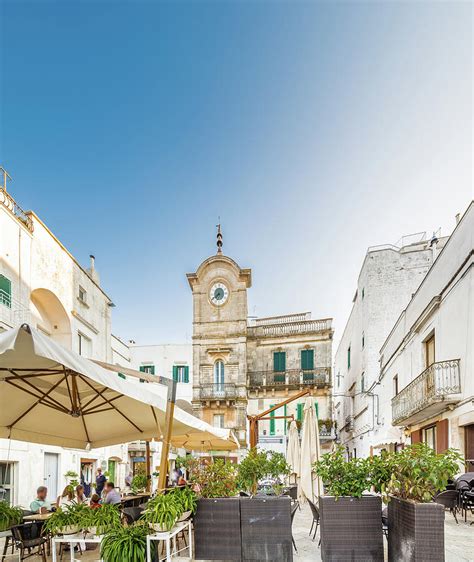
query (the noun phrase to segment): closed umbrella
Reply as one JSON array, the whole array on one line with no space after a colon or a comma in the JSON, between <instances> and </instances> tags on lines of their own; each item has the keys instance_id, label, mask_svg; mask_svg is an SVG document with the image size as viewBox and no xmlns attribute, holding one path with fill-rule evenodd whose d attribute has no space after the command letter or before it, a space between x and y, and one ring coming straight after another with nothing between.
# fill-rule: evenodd
<instances>
[{"instance_id":1,"label":"closed umbrella","mask_svg":"<svg viewBox=\"0 0 474 562\"><path fill-rule=\"evenodd\" d=\"M305 399L304 409L301 448L300 477L300 496L301 500L309 499L314 503L316 498L322 491L320 480L314 472L312 466L320 457L320 448L318 424L313 401L310 397Z\"/></svg>"},{"instance_id":2,"label":"closed umbrella","mask_svg":"<svg viewBox=\"0 0 474 562\"><path fill-rule=\"evenodd\" d=\"M299 435L297 425L294 420L290 423L286 457L287 462L290 467L291 471L290 476L290 482L293 475L296 483L300 474L300 461L301 451L299 439Z\"/></svg>"},{"instance_id":3,"label":"closed umbrella","mask_svg":"<svg viewBox=\"0 0 474 562\"><path fill-rule=\"evenodd\" d=\"M168 434L170 444L176 437L178 446L185 440L199 435L204 443L218 449L219 445L235 450L238 446L234 438L176 407L170 428L166 418L167 398L151 388L160 385L136 384L60 345L39 331L25 324L0 335L0 438L9 438L24 441L82 449L99 447L139 440L148 440ZM146 378L146 374L140 373L136 375Z\"/></svg>"}]
</instances>

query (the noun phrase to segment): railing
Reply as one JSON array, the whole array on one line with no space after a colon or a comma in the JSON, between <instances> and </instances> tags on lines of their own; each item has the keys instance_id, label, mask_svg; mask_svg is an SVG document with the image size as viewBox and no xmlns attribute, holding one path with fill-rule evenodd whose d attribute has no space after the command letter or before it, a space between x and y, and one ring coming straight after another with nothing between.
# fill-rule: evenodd
<instances>
[{"instance_id":1,"label":"railing","mask_svg":"<svg viewBox=\"0 0 474 562\"><path fill-rule=\"evenodd\" d=\"M331 367L317 367L311 370L291 369L283 372L273 371L256 371L248 373L248 384L249 388L274 387L296 387L309 385L310 386L329 386L331 381Z\"/></svg>"},{"instance_id":2,"label":"railing","mask_svg":"<svg viewBox=\"0 0 474 562\"><path fill-rule=\"evenodd\" d=\"M326 440L331 439L335 439L335 430L333 425L332 422L324 420L320 420L319 423L319 435L320 439Z\"/></svg>"},{"instance_id":3,"label":"railing","mask_svg":"<svg viewBox=\"0 0 474 562\"><path fill-rule=\"evenodd\" d=\"M212 399L216 400L223 399L232 399L237 397L237 391L235 383L216 383L212 384L207 384L201 385L200 390L200 399Z\"/></svg>"},{"instance_id":4,"label":"railing","mask_svg":"<svg viewBox=\"0 0 474 562\"><path fill-rule=\"evenodd\" d=\"M325 331L331 329L332 323L332 319L322 319L318 320L305 320L282 323L268 324L259 325L248 327L248 334L258 337L276 337L292 335L296 335L304 333Z\"/></svg>"},{"instance_id":5,"label":"railing","mask_svg":"<svg viewBox=\"0 0 474 562\"><path fill-rule=\"evenodd\" d=\"M271 325L280 324L284 324L292 322L306 321L311 320L311 312L305 312L303 313L299 313L287 315L278 316L261 318L255 318L255 326Z\"/></svg>"},{"instance_id":6,"label":"railing","mask_svg":"<svg viewBox=\"0 0 474 562\"><path fill-rule=\"evenodd\" d=\"M397 425L418 412L438 402L445 401L452 395L457 394L461 392L459 363L459 359L438 362L431 365L395 396L392 400L392 424Z\"/></svg>"},{"instance_id":7,"label":"railing","mask_svg":"<svg viewBox=\"0 0 474 562\"><path fill-rule=\"evenodd\" d=\"M0 320L10 326L14 327L24 323L30 323L31 312L18 301L12 298L11 295L0 289Z\"/></svg>"},{"instance_id":8,"label":"railing","mask_svg":"<svg viewBox=\"0 0 474 562\"><path fill-rule=\"evenodd\" d=\"M32 219L26 213L16 202L11 195L8 194L4 189L0 188L0 204L2 204L19 220L23 223L30 232L33 232L34 228Z\"/></svg>"}]
</instances>

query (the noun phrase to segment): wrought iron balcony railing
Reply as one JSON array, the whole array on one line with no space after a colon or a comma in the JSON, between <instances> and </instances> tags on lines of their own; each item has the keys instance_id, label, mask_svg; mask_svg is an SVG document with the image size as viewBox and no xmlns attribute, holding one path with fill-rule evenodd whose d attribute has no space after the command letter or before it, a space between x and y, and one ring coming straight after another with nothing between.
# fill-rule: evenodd
<instances>
[{"instance_id":1,"label":"wrought iron balcony railing","mask_svg":"<svg viewBox=\"0 0 474 562\"><path fill-rule=\"evenodd\" d=\"M331 367L317 367L311 370L291 369L282 372L274 371L254 371L248 373L248 387L252 389L270 387L274 388L279 387L286 387L315 386L322 387L329 386L331 382Z\"/></svg>"},{"instance_id":2,"label":"wrought iron balcony railing","mask_svg":"<svg viewBox=\"0 0 474 562\"><path fill-rule=\"evenodd\" d=\"M393 425L402 425L416 421L421 417L425 418L427 414L435 414L442 410L446 405L459 401L456 395L461 392L459 359L433 363L394 397L392 401L392 415Z\"/></svg>"},{"instance_id":3,"label":"wrought iron balcony railing","mask_svg":"<svg viewBox=\"0 0 474 562\"><path fill-rule=\"evenodd\" d=\"M31 319L31 313L22 303L12 298L10 294L0 289L0 321L6 323L8 326L13 327L26 323L30 323Z\"/></svg>"},{"instance_id":4,"label":"wrought iron balcony railing","mask_svg":"<svg viewBox=\"0 0 474 562\"><path fill-rule=\"evenodd\" d=\"M209 400L210 399L215 400L224 399L233 399L237 397L237 389L235 383L215 383L213 384L207 384L201 385L200 390L200 398Z\"/></svg>"},{"instance_id":5,"label":"wrought iron balcony railing","mask_svg":"<svg viewBox=\"0 0 474 562\"><path fill-rule=\"evenodd\" d=\"M23 223L30 232L33 232L34 227L33 222L31 218L16 202L11 195L4 190L5 189L0 188L0 203L5 207L19 220Z\"/></svg>"}]
</instances>

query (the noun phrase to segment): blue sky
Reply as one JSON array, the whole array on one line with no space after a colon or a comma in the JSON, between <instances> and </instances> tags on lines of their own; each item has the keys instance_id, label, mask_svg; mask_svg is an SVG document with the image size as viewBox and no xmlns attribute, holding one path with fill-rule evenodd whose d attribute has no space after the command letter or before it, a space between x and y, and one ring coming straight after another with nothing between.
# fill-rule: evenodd
<instances>
[{"instance_id":1,"label":"blue sky","mask_svg":"<svg viewBox=\"0 0 474 562\"><path fill-rule=\"evenodd\" d=\"M1 1L0 161L15 178L9 189L24 208L33 209L84 266L93 252L104 287L116 304L113 332L141 343L188 341L191 335L191 296L185 275L215 251L215 226L220 215L224 234L224 252L253 270L253 286L249 293L249 315L267 315L311 310L315 317L335 316L339 337L350 309L357 277L367 246L397 241L402 235L423 230L451 232L455 214L464 210L472 197L472 6L466 2L306 2L25 2Z\"/></svg>"}]
</instances>

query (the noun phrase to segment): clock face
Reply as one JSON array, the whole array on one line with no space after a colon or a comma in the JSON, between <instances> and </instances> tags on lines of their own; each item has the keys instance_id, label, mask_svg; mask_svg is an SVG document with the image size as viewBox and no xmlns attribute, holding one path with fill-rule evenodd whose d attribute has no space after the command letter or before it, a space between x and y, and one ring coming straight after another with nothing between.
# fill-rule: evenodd
<instances>
[{"instance_id":1,"label":"clock face","mask_svg":"<svg viewBox=\"0 0 474 562\"><path fill-rule=\"evenodd\" d=\"M214 283L210 290L209 297L212 304L216 306L220 306L224 304L227 300L229 292L226 286L222 282Z\"/></svg>"}]
</instances>

